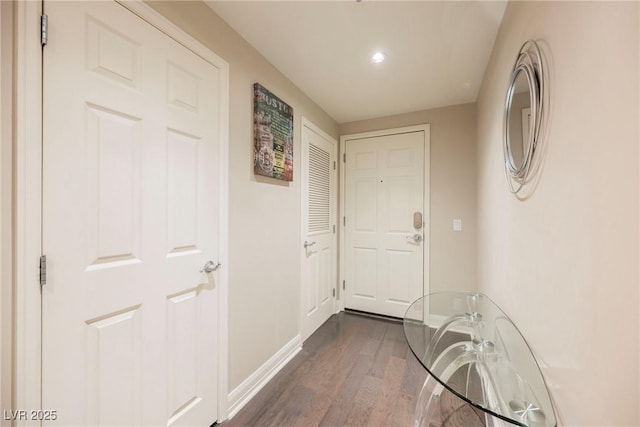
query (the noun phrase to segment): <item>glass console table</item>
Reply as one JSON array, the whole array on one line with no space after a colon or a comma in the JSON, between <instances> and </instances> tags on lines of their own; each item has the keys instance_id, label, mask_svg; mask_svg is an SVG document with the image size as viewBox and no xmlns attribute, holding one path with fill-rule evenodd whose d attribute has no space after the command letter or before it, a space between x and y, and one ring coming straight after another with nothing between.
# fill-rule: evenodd
<instances>
[{"instance_id":1,"label":"glass console table","mask_svg":"<svg viewBox=\"0 0 640 427\"><path fill-rule=\"evenodd\" d=\"M429 374L418 398L415 415L415 427L444 426L461 415L457 413L465 402L473 406L463 405L473 414L478 425L490 426L513 425L535 427L553 427L557 425L551 400L539 367L527 343L516 327L494 302L483 294L459 292L441 292L424 296L413 303L406 312L403 323L406 340L413 353ZM458 405L447 400L442 392L445 388L463 400L455 399ZM467 420L457 424L467 426L474 424Z\"/></svg>"}]
</instances>

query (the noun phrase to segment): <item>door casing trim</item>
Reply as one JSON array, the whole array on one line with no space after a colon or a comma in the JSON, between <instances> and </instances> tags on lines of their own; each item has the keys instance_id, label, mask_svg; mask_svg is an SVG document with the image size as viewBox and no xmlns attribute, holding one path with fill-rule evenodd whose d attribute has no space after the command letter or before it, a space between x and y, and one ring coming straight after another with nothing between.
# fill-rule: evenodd
<instances>
[{"instance_id":1,"label":"door casing trim","mask_svg":"<svg viewBox=\"0 0 640 427\"><path fill-rule=\"evenodd\" d=\"M14 103L15 121L15 199L14 210L15 244L14 248L15 284L14 320L15 326L13 391L15 408L41 409L41 313L40 286L38 280L38 262L41 252L41 165L42 95L41 86L42 70L41 49L38 29L42 8L42 2L15 2L14 38L16 44L15 63L15 77L16 87ZM26 421L20 420L16 425L27 425Z\"/></svg>"},{"instance_id":2,"label":"door casing trim","mask_svg":"<svg viewBox=\"0 0 640 427\"><path fill-rule=\"evenodd\" d=\"M15 294L14 318L15 328L13 386L14 408L51 409L56 408L42 408L41 335L41 296L38 278L38 262L42 249L42 169L42 80L43 72L39 32L33 29L39 28L43 6L42 2L16 2L14 35L16 45L15 68L16 90L14 104L16 125L15 130L16 151L15 164ZM219 261L223 266L218 275L218 421L225 420L228 414L228 187L229 91L229 66L227 62L142 1L115 1L182 45L215 66L220 70L220 94L221 98L219 140L219 242ZM16 425L31 424L25 420Z\"/></svg>"},{"instance_id":3,"label":"door casing trim","mask_svg":"<svg viewBox=\"0 0 640 427\"><path fill-rule=\"evenodd\" d=\"M424 132L424 185L423 208L424 233L423 274L423 294L428 294L430 290L430 234L430 124L386 129L374 131L344 135L340 136L339 173L340 203L338 220L339 226L339 283L340 291L339 310L344 311L345 307L345 300L342 285L346 278L345 270L346 266L345 247L345 226L342 219L345 215L346 175L345 158L347 145L350 140L354 140L375 137L414 132Z\"/></svg>"}]
</instances>

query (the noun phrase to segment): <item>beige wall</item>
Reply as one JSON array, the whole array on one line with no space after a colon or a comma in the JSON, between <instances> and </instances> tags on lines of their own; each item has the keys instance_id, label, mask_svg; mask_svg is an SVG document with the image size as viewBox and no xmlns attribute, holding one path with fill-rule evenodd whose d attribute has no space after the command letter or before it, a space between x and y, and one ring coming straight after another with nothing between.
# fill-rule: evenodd
<instances>
[{"instance_id":1,"label":"beige wall","mask_svg":"<svg viewBox=\"0 0 640 427\"><path fill-rule=\"evenodd\" d=\"M430 211L431 217L428 221L430 229L430 292L446 290L476 290L476 187L475 183L476 171L476 106L472 103L350 123L339 124L339 133L343 135L429 123L431 131L430 140ZM452 222L455 217L463 220L463 231L453 232Z\"/></svg>"},{"instance_id":2,"label":"beige wall","mask_svg":"<svg viewBox=\"0 0 640 427\"><path fill-rule=\"evenodd\" d=\"M13 62L12 53L12 2L0 1L0 213L0 363L0 411L12 409L12 346L12 265L13 261L12 250L12 149L13 145L12 136L12 66ZM9 426L10 422L1 417L0 426Z\"/></svg>"},{"instance_id":3,"label":"beige wall","mask_svg":"<svg viewBox=\"0 0 640 427\"><path fill-rule=\"evenodd\" d=\"M638 269L639 249L639 62L638 2L509 2L486 73L478 101L478 288L494 299L517 324L539 358L563 425L576 426L640 425L638 400L639 372L639 273ZM530 37L540 40L546 54L550 79L550 103L546 147L539 184L529 200L519 201L507 191L503 173L501 135L504 97L510 70L520 45Z\"/></svg>"},{"instance_id":4,"label":"beige wall","mask_svg":"<svg viewBox=\"0 0 640 427\"><path fill-rule=\"evenodd\" d=\"M229 392L237 386L300 332L301 220L300 216L301 202L301 119L303 115L330 135L338 137L336 122L324 112L269 63L210 9L200 2L162 2L149 2L149 4L227 61L230 65L229 237L230 265L224 267L229 269ZM252 84L259 82L294 108L294 181L290 183L254 176L253 169Z\"/></svg>"}]
</instances>

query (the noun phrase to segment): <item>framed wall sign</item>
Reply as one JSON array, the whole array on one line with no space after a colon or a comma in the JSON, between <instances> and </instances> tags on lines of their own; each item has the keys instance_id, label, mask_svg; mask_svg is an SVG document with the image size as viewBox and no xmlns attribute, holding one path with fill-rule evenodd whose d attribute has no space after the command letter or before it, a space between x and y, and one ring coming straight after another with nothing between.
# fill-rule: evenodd
<instances>
[{"instance_id":1,"label":"framed wall sign","mask_svg":"<svg viewBox=\"0 0 640 427\"><path fill-rule=\"evenodd\" d=\"M286 181L293 181L293 108L258 83L254 83L254 173Z\"/></svg>"}]
</instances>

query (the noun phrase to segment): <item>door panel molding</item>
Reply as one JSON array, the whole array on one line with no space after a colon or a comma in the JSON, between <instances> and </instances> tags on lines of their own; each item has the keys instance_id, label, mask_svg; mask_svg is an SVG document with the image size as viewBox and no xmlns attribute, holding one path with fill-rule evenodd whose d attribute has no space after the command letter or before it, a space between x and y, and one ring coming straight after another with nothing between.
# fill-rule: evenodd
<instances>
[{"instance_id":1,"label":"door panel molding","mask_svg":"<svg viewBox=\"0 0 640 427\"><path fill-rule=\"evenodd\" d=\"M41 408L42 381L41 362L41 298L38 280L38 260L41 254L42 172L42 117L42 63L39 33L32 30L39 27L42 10L42 2L17 2L14 35L17 48L15 60L16 74L15 116L16 120L15 137L16 141L15 180L16 199L15 204L15 285L16 293L15 316L15 372L13 388L15 397L13 408L50 409L56 408ZM228 178L229 66L227 62L147 5L140 1L122 1L118 3L156 28L219 69L220 104L218 137L219 141L219 189L218 193L219 217L219 261L222 266L228 266ZM221 421L228 417L228 272L224 267L218 272L218 395L218 417ZM16 425L35 425L35 421L21 421Z\"/></svg>"},{"instance_id":2,"label":"door panel molding","mask_svg":"<svg viewBox=\"0 0 640 427\"><path fill-rule=\"evenodd\" d=\"M427 295L430 291L430 216L430 124L419 125L387 129L344 135L340 135L339 154L339 214L338 218L339 230L339 286L341 297L338 302L338 310L345 310L345 302L343 286L346 279L346 243L345 239L346 229L344 220L346 213L346 175L345 160L347 144L351 141L369 138L424 131L424 174L423 197L424 246L423 255L423 293ZM371 159L358 159L364 163Z\"/></svg>"}]
</instances>

